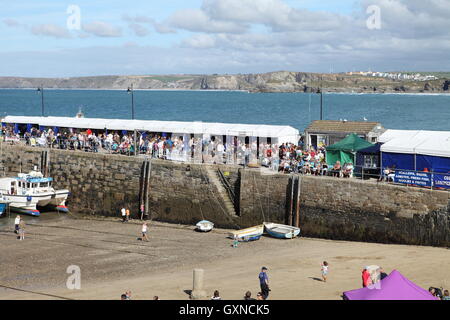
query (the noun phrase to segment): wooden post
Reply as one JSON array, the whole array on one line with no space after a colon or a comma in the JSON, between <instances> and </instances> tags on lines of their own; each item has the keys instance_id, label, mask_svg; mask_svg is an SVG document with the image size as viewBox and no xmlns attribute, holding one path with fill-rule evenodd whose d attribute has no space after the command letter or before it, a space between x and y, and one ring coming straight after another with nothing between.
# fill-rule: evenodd
<instances>
[{"instance_id":1,"label":"wooden post","mask_svg":"<svg viewBox=\"0 0 450 320\"><path fill-rule=\"evenodd\" d=\"M288 221L288 225L292 226L293 225L293 221L294 203L294 190L295 180L295 176L291 176L291 188L290 201L289 216Z\"/></svg>"},{"instance_id":2,"label":"wooden post","mask_svg":"<svg viewBox=\"0 0 450 320\"><path fill-rule=\"evenodd\" d=\"M149 214L149 200L150 186L150 182L152 166L152 160L151 157L147 167L147 177L145 195L145 201L144 208L145 214L148 218Z\"/></svg>"},{"instance_id":3,"label":"wooden post","mask_svg":"<svg viewBox=\"0 0 450 320\"><path fill-rule=\"evenodd\" d=\"M299 176L297 179L297 181L296 206L295 224L294 226L298 228L300 227L300 206L301 188L301 180Z\"/></svg>"}]
</instances>

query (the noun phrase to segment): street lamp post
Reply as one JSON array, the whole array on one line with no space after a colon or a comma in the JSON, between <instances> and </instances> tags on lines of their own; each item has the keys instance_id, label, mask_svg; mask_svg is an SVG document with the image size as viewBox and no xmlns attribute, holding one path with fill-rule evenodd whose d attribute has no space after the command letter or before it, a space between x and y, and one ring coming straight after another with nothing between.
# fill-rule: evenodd
<instances>
[{"instance_id":1,"label":"street lamp post","mask_svg":"<svg viewBox=\"0 0 450 320\"><path fill-rule=\"evenodd\" d=\"M37 92L40 92L41 94L41 116L44 117L44 89L42 85L40 86L42 87L38 87Z\"/></svg>"},{"instance_id":2,"label":"street lamp post","mask_svg":"<svg viewBox=\"0 0 450 320\"><path fill-rule=\"evenodd\" d=\"M127 92L130 93L131 93L131 109L132 107L131 112L132 120L134 120L134 88L132 83L130 87L129 86Z\"/></svg>"},{"instance_id":3,"label":"street lamp post","mask_svg":"<svg viewBox=\"0 0 450 320\"><path fill-rule=\"evenodd\" d=\"M320 120L323 120L323 92L322 88L320 88L317 90L317 94L320 94Z\"/></svg>"}]
</instances>

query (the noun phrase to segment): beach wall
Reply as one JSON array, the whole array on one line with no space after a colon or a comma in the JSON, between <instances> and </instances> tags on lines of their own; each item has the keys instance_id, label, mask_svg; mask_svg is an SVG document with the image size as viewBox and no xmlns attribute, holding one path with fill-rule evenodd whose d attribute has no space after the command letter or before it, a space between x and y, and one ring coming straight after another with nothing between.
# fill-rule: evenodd
<instances>
[{"instance_id":1,"label":"beach wall","mask_svg":"<svg viewBox=\"0 0 450 320\"><path fill-rule=\"evenodd\" d=\"M450 246L449 192L399 186L349 179L339 179L322 177L300 176L300 195L299 218L303 236L332 239L424 245ZM256 169L245 169L235 166L221 166L178 163L152 159L150 171L148 205L150 219L181 224L193 224L202 219L212 220L218 227L233 228L249 227L266 221L284 223L288 220L291 191L290 175L266 174ZM96 216L120 216L120 207L129 207L134 218L141 217L139 209L142 191L144 159L117 155L109 155L51 149L47 151L48 174L55 179L55 187L68 189L72 192L67 204L71 211ZM2 171L8 176L32 170L34 165L44 165L42 149L6 145L2 142L0 157ZM211 173L219 169L224 173L235 194L235 212L226 207L226 198L214 182Z\"/></svg>"}]
</instances>

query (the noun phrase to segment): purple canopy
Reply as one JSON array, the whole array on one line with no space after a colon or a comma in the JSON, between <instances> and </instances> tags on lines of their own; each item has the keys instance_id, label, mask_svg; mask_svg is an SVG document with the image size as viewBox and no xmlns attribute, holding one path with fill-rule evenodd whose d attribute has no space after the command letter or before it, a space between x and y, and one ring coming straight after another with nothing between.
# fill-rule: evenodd
<instances>
[{"instance_id":1,"label":"purple canopy","mask_svg":"<svg viewBox=\"0 0 450 320\"><path fill-rule=\"evenodd\" d=\"M349 300L440 300L437 298L430 294L427 290L423 289L412 282L405 277L398 271L394 269L391 274L377 284L365 288L344 292L344 296Z\"/></svg>"}]
</instances>

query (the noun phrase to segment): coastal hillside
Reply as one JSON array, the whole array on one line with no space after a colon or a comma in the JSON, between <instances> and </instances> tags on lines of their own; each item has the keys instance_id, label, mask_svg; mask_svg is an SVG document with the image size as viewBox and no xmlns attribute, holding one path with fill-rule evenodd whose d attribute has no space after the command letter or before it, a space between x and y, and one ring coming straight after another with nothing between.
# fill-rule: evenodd
<instances>
[{"instance_id":1,"label":"coastal hillside","mask_svg":"<svg viewBox=\"0 0 450 320\"><path fill-rule=\"evenodd\" d=\"M386 93L398 92L403 93L450 93L450 77L445 77L438 79L426 81L406 80L396 80L384 78L359 75L339 74L326 74L280 71L260 74L215 75L153 75L131 76L104 76L61 78L33 78L11 77L0 77L0 88L35 88L42 85L46 88L69 89L125 89L133 83L135 89L148 89L195 90L243 90L253 92L314 92L322 86L324 92Z\"/></svg>"}]
</instances>

